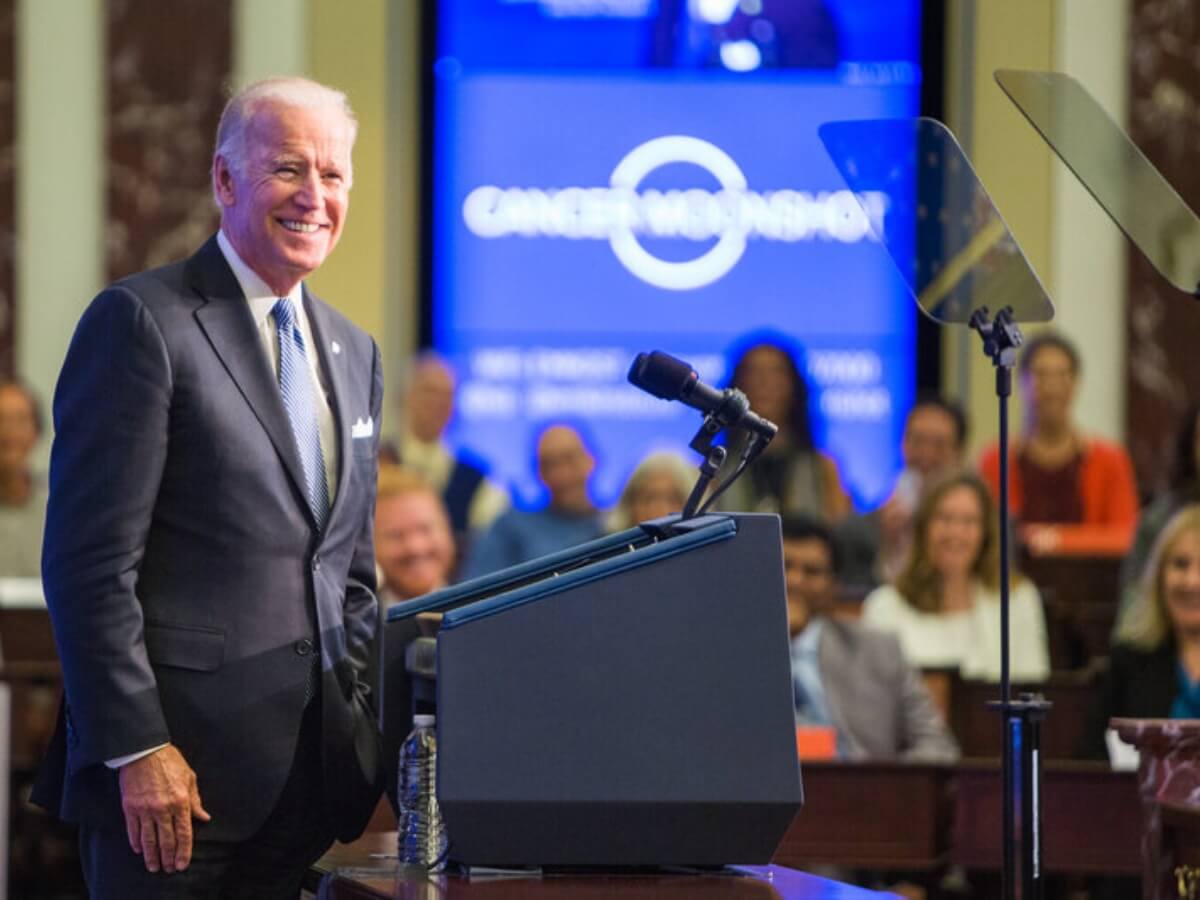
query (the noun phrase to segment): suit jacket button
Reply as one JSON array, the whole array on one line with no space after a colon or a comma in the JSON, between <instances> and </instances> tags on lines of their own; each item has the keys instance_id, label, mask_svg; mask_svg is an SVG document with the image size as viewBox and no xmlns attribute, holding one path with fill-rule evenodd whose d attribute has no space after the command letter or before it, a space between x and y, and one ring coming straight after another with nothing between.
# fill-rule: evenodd
<instances>
[{"instance_id":1,"label":"suit jacket button","mask_svg":"<svg viewBox=\"0 0 1200 900\"><path fill-rule=\"evenodd\" d=\"M320 570L321 562L319 555L315 555L312 559L311 566L312 570L315 572Z\"/></svg>"},{"instance_id":2,"label":"suit jacket button","mask_svg":"<svg viewBox=\"0 0 1200 900\"><path fill-rule=\"evenodd\" d=\"M295 652L301 656L306 656L312 653L314 649L314 645L311 639L305 638L297 641L294 646Z\"/></svg>"}]
</instances>

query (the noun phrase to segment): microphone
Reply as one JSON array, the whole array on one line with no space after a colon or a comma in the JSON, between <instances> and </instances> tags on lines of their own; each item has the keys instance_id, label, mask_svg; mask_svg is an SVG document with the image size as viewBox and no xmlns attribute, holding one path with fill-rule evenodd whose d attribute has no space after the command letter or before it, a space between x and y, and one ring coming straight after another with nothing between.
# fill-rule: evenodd
<instances>
[{"instance_id":1,"label":"microphone","mask_svg":"<svg viewBox=\"0 0 1200 900\"><path fill-rule=\"evenodd\" d=\"M698 374L689 364L661 351L639 353L630 368L627 378L633 385L659 398L671 401L676 400L715 418L723 427L739 427L760 434L768 443L778 431L776 425L751 411L748 400L742 392L733 388L718 390L700 381Z\"/></svg>"}]
</instances>

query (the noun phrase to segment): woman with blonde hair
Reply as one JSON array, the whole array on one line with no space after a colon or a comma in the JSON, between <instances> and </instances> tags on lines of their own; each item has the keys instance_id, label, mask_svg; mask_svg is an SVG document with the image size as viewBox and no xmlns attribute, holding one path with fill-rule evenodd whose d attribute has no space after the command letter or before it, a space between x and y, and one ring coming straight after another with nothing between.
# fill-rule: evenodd
<instances>
[{"instance_id":1,"label":"woman with blonde hair","mask_svg":"<svg viewBox=\"0 0 1200 900\"><path fill-rule=\"evenodd\" d=\"M867 597L862 611L865 624L896 633L910 662L921 668L958 667L963 677L998 681L1000 673L999 532L996 511L985 483L973 473L961 472L944 477L923 497L915 515L913 543L906 564L893 585L880 586ZM1027 579L1013 577L1010 588L1010 673L1015 681L1040 681L1050 673L1042 599L1035 585Z\"/></svg>"},{"instance_id":2,"label":"woman with blonde hair","mask_svg":"<svg viewBox=\"0 0 1200 900\"><path fill-rule=\"evenodd\" d=\"M698 473L678 455L671 452L657 452L645 457L635 468L627 480L617 504L609 516L608 529L614 533L646 521L681 511Z\"/></svg>"},{"instance_id":3,"label":"woman with blonde hair","mask_svg":"<svg viewBox=\"0 0 1200 900\"><path fill-rule=\"evenodd\" d=\"M1104 756L1104 734L1110 717L1200 719L1200 503L1182 508L1166 525L1153 548L1135 599L1118 623L1109 669L1101 681L1085 737L1087 755Z\"/></svg>"}]
</instances>

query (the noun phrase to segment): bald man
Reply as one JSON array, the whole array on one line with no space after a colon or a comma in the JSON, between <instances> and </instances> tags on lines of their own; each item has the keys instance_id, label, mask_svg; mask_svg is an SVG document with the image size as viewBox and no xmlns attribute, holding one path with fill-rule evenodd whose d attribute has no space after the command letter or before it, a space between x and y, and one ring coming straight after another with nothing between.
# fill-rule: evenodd
<instances>
[{"instance_id":1,"label":"bald man","mask_svg":"<svg viewBox=\"0 0 1200 900\"><path fill-rule=\"evenodd\" d=\"M578 431L566 424L554 424L542 431L536 443L536 465L538 477L547 490L549 499L546 507L535 511L511 510L498 518L492 528L479 539L468 560L466 576L473 577L495 571L594 539L603 533L603 522L589 496L588 485L596 462Z\"/></svg>"},{"instance_id":2,"label":"bald man","mask_svg":"<svg viewBox=\"0 0 1200 900\"><path fill-rule=\"evenodd\" d=\"M414 360L402 398L401 416L402 432L393 460L420 474L441 496L460 550L465 550L467 535L484 531L509 505L507 493L486 478L485 467L465 453L452 451L442 437L453 415L456 380L453 370L443 358L432 352L424 352Z\"/></svg>"}]
</instances>

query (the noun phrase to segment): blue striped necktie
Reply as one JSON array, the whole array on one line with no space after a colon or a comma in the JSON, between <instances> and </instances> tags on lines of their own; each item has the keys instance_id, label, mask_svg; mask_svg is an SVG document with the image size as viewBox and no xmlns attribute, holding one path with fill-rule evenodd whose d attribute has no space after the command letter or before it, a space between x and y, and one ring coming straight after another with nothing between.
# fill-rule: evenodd
<instances>
[{"instance_id":1,"label":"blue striped necktie","mask_svg":"<svg viewBox=\"0 0 1200 900\"><path fill-rule=\"evenodd\" d=\"M307 500L319 530L324 529L330 507L328 487L318 425L311 373L307 360L304 340L298 324L292 302L289 298L280 298L270 312L277 325L279 353L279 386L305 475Z\"/></svg>"}]
</instances>

